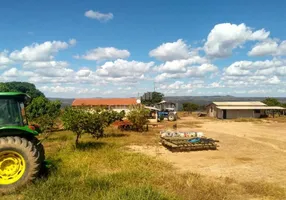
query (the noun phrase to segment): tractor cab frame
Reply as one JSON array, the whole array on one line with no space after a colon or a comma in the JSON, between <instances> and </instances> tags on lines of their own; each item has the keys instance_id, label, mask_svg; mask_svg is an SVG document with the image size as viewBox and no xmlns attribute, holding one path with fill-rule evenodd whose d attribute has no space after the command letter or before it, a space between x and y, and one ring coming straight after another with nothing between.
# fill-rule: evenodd
<instances>
[{"instance_id":1,"label":"tractor cab frame","mask_svg":"<svg viewBox=\"0 0 286 200\"><path fill-rule=\"evenodd\" d=\"M39 134L33 126L29 126L25 114L25 106L29 101L30 97L24 93L16 92L0 92L0 194L13 192L35 179L45 167L45 155L44 148L40 141L35 136Z\"/></svg>"}]
</instances>

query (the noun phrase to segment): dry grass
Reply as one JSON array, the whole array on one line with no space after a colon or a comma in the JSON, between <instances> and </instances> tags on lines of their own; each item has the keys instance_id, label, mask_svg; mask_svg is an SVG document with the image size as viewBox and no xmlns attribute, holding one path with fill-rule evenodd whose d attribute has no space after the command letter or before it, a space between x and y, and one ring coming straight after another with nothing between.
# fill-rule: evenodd
<instances>
[{"instance_id":1,"label":"dry grass","mask_svg":"<svg viewBox=\"0 0 286 200\"><path fill-rule=\"evenodd\" d=\"M233 119L230 121L239 122L246 122L263 123L270 123L274 122L279 123L286 123L286 116L275 116L275 118L270 117L266 118L241 118Z\"/></svg>"},{"instance_id":2,"label":"dry grass","mask_svg":"<svg viewBox=\"0 0 286 200\"><path fill-rule=\"evenodd\" d=\"M191 112L191 113L183 111L180 111L176 114L181 118L191 117L195 118L201 118L199 117L198 116L198 114L201 112ZM200 117L202 118L206 118L207 116L203 117Z\"/></svg>"},{"instance_id":3,"label":"dry grass","mask_svg":"<svg viewBox=\"0 0 286 200\"><path fill-rule=\"evenodd\" d=\"M238 122L250 122L259 123L263 122L263 120L259 118L238 118L236 119L231 119L231 121Z\"/></svg>"},{"instance_id":4,"label":"dry grass","mask_svg":"<svg viewBox=\"0 0 286 200\"><path fill-rule=\"evenodd\" d=\"M276 186L273 184L269 184L262 182L244 182L246 183L241 183L242 186L246 192L255 196L260 197L267 197L271 199L281 199L281 200L286 198L285 194L286 194L284 189Z\"/></svg>"},{"instance_id":5,"label":"dry grass","mask_svg":"<svg viewBox=\"0 0 286 200\"><path fill-rule=\"evenodd\" d=\"M275 116L275 118L270 117L265 119L270 122L271 122L286 123L286 116Z\"/></svg>"},{"instance_id":6,"label":"dry grass","mask_svg":"<svg viewBox=\"0 0 286 200\"><path fill-rule=\"evenodd\" d=\"M236 157L234 158L238 161L244 162L248 162L253 160L253 158L245 157Z\"/></svg>"},{"instance_id":7,"label":"dry grass","mask_svg":"<svg viewBox=\"0 0 286 200\"><path fill-rule=\"evenodd\" d=\"M198 128L202 127L203 122L201 121L183 121L178 123L178 127L183 127L194 128Z\"/></svg>"},{"instance_id":8,"label":"dry grass","mask_svg":"<svg viewBox=\"0 0 286 200\"><path fill-rule=\"evenodd\" d=\"M276 145L278 148L286 150L286 148L285 141L284 141L277 139L270 138L258 137L252 137L253 139L264 142L268 143L270 142L272 144Z\"/></svg>"},{"instance_id":9,"label":"dry grass","mask_svg":"<svg viewBox=\"0 0 286 200\"><path fill-rule=\"evenodd\" d=\"M52 134L51 137L44 142L47 158L52 161L53 165L51 172L47 179L39 179L33 184L22 190L17 194L2 196L0 200L13 200L17 199L38 200L50 200L54 199L61 200L67 199L72 200L84 199L125 200L152 200L167 199L200 200L231 200L248 199L254 197L273 199L286 199L285 190L273 184L252 182L240 183L234 179L228 178L223 178L211 179L208 177L197 174L189 173L180 173L173 168L171 164L160 161L148 156L138 153L131 152L126 150L125 146L133 144L148 144L153 145L158 144L158 129L154 129L147 133L121 132L113 128L109 128L106 132L106 137L97 140L85 134L81 139L79 149L74 149L74 135L69 132L57 132Z\"/></svg>"}]
</instances>

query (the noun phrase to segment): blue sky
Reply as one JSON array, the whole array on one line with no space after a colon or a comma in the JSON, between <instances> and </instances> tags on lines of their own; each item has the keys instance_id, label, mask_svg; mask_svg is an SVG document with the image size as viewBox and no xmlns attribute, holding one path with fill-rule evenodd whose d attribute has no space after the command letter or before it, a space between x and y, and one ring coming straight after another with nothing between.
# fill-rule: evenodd
<instances>
[{"instance_id":1,"label":"blue sky","mask_svg":"<svg viewBox=\"0 0 286 200\"><path fill-rule=\"evenodd\" d=\"M246 96L278 96L285 97L286 89L286 25L285 1L279 1L219 1L173 1L169 0L123 1L110 0L102 1L79 1L73 0L57 1L29 0L21 4L17 0L3 1L0 10L1 23L0 40L0 81L28 81L33 83L49 97L125 97L141 95L147 91L152 91L155 83L156 90L162 92L166 95L223 95Z\"/></svg>"}]
</instances>

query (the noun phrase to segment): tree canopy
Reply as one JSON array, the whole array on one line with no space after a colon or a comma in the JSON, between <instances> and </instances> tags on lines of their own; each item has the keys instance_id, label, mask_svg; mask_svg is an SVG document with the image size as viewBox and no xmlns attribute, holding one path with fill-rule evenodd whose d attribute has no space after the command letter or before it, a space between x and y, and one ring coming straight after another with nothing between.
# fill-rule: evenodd
<instances>
[{"instance_id":1,"label":"tree canopy","mask_svg":"<svg viewBox=\"0 0 286 200\"><path fill-rule=\"evenodd\" d=\"M266 99L262 101L264 103L268 106L282 106L282 104L275 98L266 98Z\"/></svg>"},{"instance_id":2,"label":"tree canopy","mask_svg":"<svg viewBox=\"0 0 286 200\"><path fill-rule=\"evenodd\" d=\"M45 96L41 91L36 88L34 84L26 82L7 82L3 83L4 82L0 83L0 91L3 92L22 92L28 94L32 99L41 96Z\"/></svg>"},{"instance_id":3,"label":"tree canopy","mask_svg":"<svg viewBox=\"0 0 286 200\"><path fill-rule=\"evenodd\" d=\"M26 114L29 121L35 122L39 124L41 128L42 131L53 127L55 121L58 117L60 113L61 103L60 101L51 101L47 99L43 93L39 90L38 90L34 84L26 82L7 82L3 83L4 82L0 83L0 91L3 92L20 92L28 94L32 99L28 106L26 108Z\"/></svg>"},{"instance_id":4,"label":"tree canopy","mask_svg":"<svg viewBox=\"0 0 286 200\"><path fill-rule=\"evenodd\" d=\"M39 124L42 130L46 130L53 127L55 120L59 117L61 110L61 102L57 100L58 101L51 101L44 97L44 96L41 96L34 98L30 104L26 107L27 116L29 120L35 122Z\"/></svg>"},{"instance_id":5,"label":"tree canopy","mask_svg":"<svg viewBox=\"0 0 286 200\"><path fill-rule=\"evenodd\" d=\"M141 98L141 103L147 105L153 105L158 103L162 101L164 96L164 94L157 92L151 92L149 93L145 93Z\"/></svg>"},{"instance_id":6,"label":"tree canopy","mask_svg":"<svg viewBox=\"0 0 286 200\"><path fill-rule=\"evenodd\" d=\"M185 103L182 104L183 108L183 111L189 111L187 112L196 111L201 107L199 105L189 102Z\"/></svg>"},{"instance_id":7,"label":"tree canopy","mask_svg":"<svg viewBox=\"0 0 286 200\"><path fill-rule=\"evenodd\" d=\"M100 109L95 110L82 108L68 107L66 107L62 116L62 119L65 129L69 130L75 133L76 135L76 142L75 140L76 148L78 145L80 136L85 133L88 133L97 138L102 137L104 133L104 128L108 127L109 125L118 120L120 120L124 117L124 113L123 112L119 113L115 111L110 110Z\"/></svg>"},{"instance_id":8,"label":"tree canopy","mask_svg":"<svg viewBox=\"0 0 286 200\"><path fill-rule=\"evenodd\" d=\"M132 122L133 126L135 127L137 131L143 131L143 127L149 122L148 118L150 111L143 106L139 105L135 106L134 106L127 115L128 120L131 122Z\"/></svg>"},{"instance_id":9,"label":"tree canopy","mask_svg":"<svg viewBox=\"0 0 286 200\"><path fill-rule=\"evenodd\" d=\"M5 84L7 83L0 83L0 91L3 92L9 92L9 89L7 85Z\"/></svg>"}]
</instances>

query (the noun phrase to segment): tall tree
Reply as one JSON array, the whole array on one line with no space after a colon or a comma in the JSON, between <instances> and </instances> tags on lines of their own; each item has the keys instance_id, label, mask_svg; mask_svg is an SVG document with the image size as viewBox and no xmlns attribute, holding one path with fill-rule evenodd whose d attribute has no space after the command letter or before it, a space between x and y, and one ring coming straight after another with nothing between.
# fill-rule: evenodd
<instances>
[{"instance_id":1,"label":"tall tree","mask_svg":"<svg viewBox=\"0 0 286 200\"><path fill-rule=\"evenodd\" d=\"M46 98L42 96L33 99L31 103L27 106L26 110L28 119L35 122L39 124L43 132L44 131L52 128L55 123L56 119L58 118L60 114L61 102L59 101L51 101Z\"/></svg>"},{"instance_id":2,"label":"tall tree","mask_svg":"<svg viewBox=\"0 0 286 200\"><path fill-rule=\"evenodd\" d=\"M62 116L62 120L64 124L65 129L69 130L75 133L76 135L76 139L75 144L77 148L78 145L80 136L85 133L88 133L97 138L102 137L104 133L104 128L108 127L109 125L118 120L122 119L124 113L120 113L110 110L99 109L95 110L89 110L88 108L84 108L66 107Z\"/></svg>"},{"instance_id":3,"label":"tall tree","mask_svg":"<svg viewBox=\"0 0 286 200\"><path fill-rule=\"evenodd\" d=\"M261 102L265 103L267 106L281 106L281 103L275 98L267 98Z\"/></svg>"},{"instance_id":4,"label":"tall tree","mask_svg":"<svg viewBox=\"0 0 286 200\"><path fill-rule=\"evenodd\" d=\"M184 103L182 104L183 108L183 111L189 111L187 112L197 111L199 109L199 105L189 102L188 103Z\"/></svg>"},{"instance_id":5,"label":"tall tree","mask_svg":"<svg viewBox=\"0 0 286 200\"><path fill-rule=\"evenodd\" d=\"M37 97L42 96L44 97L44 95L41 91L36 88L34 84L26 82L5 82L0 84L0 90L3 92L22 92L28 94L32 99Z\"/></svg>"},{"instance_id":6,"label":"tall tree","mask_svg":"<svg viewBox=\"0 0 286 200\"><path fill-rule=\"evenodd\" d=\"M284 107L285 105L284 103L284 105L275 98L267 98L261 102L265 103L267 106L280 106ZM280 114L279 115L279 117L282 113L282 111L274 110L272 110L272 115L274 119L276 113Z\"/></svg>"},{"instance_id":7,"label":"tall tree","mask_svg":"<svg viewBox=\"0 0 286 200\"><path fill-rule=\"evenodd\" d=\"M32 99L32 100L27 107L26 110L27 117L30 121L38 123L40 126L42 131L52 128L54 124L56 119L58 118L60 114L61 102L59 101L51 101L47 99L43 93L39 90L38 90L34 84L26 82L7 82L5 83L0 83L0 91L5 92L20 92L28 94Z\"/></svg>"},{"instance_id":8,"label":"tall tree","mask_svg":"<svg viewBox=\"0 0 286 200\"><path fill-rule=\"evenodd\" d=\"M162 101L163 100L164 94L157 92L152 92L148 93L145 93L141 98L141 100L142 104L149 105L153 105L158 103Z\"/></svg>"},{"instance_id":9,"label":"tall tree","mask_svg":"<svg viewBox=\"0 0 286 200\"><path fill-rule=\"evenodd\" d=\"M9 92L9 90L8 86L4 83L0 83L0 92Z\"/></svg>"},{"instance_id":10,"label":"tall tree","mask_svg":"<svg viewBox=\"0 0 286 200\"><path fill-rule=\"evenodd\" d=\"M138 105L136 106L134 106L127 115L128 120L133 124L137 131L142 131L144 130L144 126L149 122L148 117L150 113L150 110L146 109L144 106Z\"/></svg>"}]
</instances>

